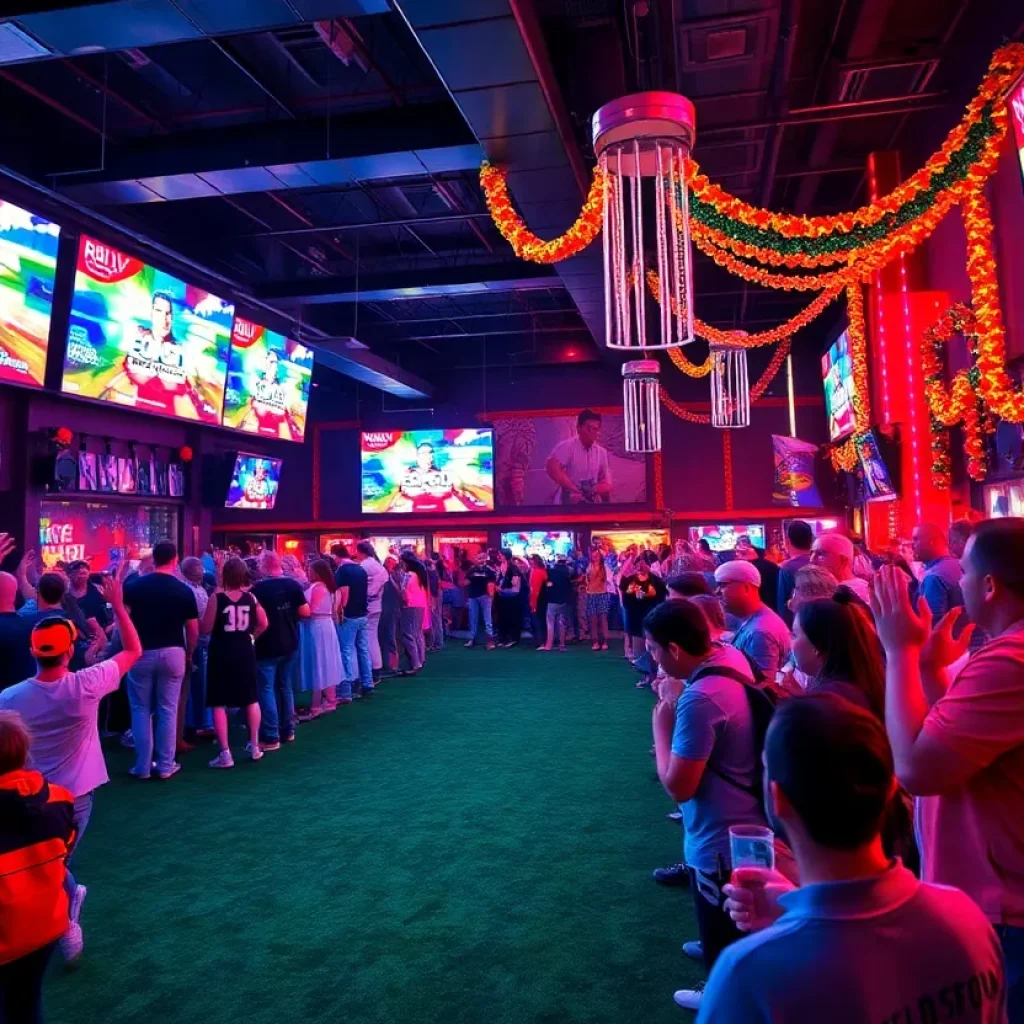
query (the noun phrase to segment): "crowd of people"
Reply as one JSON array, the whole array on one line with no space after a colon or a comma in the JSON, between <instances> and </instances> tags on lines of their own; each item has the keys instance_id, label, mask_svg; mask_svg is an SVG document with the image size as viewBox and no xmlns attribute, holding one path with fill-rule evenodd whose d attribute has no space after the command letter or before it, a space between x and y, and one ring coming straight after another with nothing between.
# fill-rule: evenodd
<instances>
[{"instance_id":1,"label":"crowd of people","mask_svg":"<svg viewBox=\"0 0 1024 1024\"><path fill-rule=\"evenodd\" d=\"M654 692L652 755L683 832L682 860L653 874L659 884L690 888L698 931L682 948L709 972L708 985L676 991L675 1001L707 1020L1024 1021L1024 833L1017 813L1024 787L1024 519L916 528L911 547L870 556L839 530L816 536L803 521L789 523L785 558L742 543L725 556L681 540L673 548L613 550L599 542L587 553L518 558L509 550L421 557L406 549L380 560L368 540L304 561L265 550L255 558L224 550L179 561L175 544L161 541L141 564L95 576L84 562L42 571L28 551L13 574L0 572L0 804L9 889L24 897L0 932L0 991L8 1020L36 1020L44 971L55 947L70 961L83 952L80 916L86 892L72 870L99 789L109 778L100 739L114 735L134 750L134 778L168 780L182 769L177 757L205 732L217 741L212 770L235 767L229 727L234 717L246 731L245 757L254 762L294 741L298 726L372 695L387 676L414 676L450 636L470 647L511 648L528 638L540 652L562 651L573 641L604 652L618 631L640 687ZM772 864L734 864L730 829L772 828ZM0 564L14 551L13 539L0 534Z\"/></svg>"}]
</instances>

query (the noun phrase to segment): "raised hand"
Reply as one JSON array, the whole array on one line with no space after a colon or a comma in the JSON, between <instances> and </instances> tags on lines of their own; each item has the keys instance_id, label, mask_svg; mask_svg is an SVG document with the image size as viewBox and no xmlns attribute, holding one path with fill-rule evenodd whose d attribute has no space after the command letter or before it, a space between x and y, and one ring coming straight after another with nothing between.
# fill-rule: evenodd
<instances>
[{"instance_id":1,"label":"raised hand","mask_svg":"<svg viewBox=\"0 0 1024 1024\"><path fill-rule=\"evenodd\" d=\"M964 608L958 607L949 611L932 630L922 649L920 658L921 663L940 669L948 667L968 652L971 638L975 629L974 623L966 625L958 637L954 638L953 629Z\"/></svg>"},{"instance_id":2,"label":"raised hand","mask_svg":"<svg viewBox=\"0 0 1024 1024\"><path fill-rule=\"evenodd\" d=\"M16 540L9 534L0 532L0 564L16 548Z\"/></svg>"},{"instance_id":3,"label":"raised hand","mask_svg":"<svg viewBox=\"0 0 1024 1024\"><path fill-rule=\"evenodd\" d=\"M932 623L932 614L926 602L921 600L915 613L909 595L909 583L905 574L895 566L883 565L874 576L870 593L872 610L879 637L887 653L891 654L911 648L921 649L928 639Z\"/></svg>"},{"instance_id":4,"label":"raised hand","mask_svg":"<svg viewBox=\"0 0 1024 1024\"><path fill-rule=\"evenodd\" d=\"M100 586L100 590L105 602L115 608L120 607L123 603L123 599L121 582L121 571L119 566L118 575L116 578L111 576L104 576Z\"/></svg>"}]
</instances>

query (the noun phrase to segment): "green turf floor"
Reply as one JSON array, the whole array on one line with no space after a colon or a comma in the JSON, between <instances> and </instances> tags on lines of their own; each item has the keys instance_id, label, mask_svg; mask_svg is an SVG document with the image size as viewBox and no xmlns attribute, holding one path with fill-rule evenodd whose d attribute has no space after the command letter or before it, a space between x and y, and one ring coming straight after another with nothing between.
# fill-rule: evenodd
<instances>
[{"instance_id":1,"label":"green turf floor","mask_svg":"<svg viewBox=\"0 0 1024 1024\"><path fill-rule=\"evenodd\" d=\"M678 859L680 830L664 817L671 806L652 776L649 693L637 691L620 656L579 649L545 655L524 648L503 652L452 648L431 658L419 678L385 682L371 702L358 702L299 730L297 743L228 772L208 771L209 746L183 758L184 771L167 782L128 779L129 752L107 752L113 783L101 789L75 871L90 890L83 916L87 950L77 969L53 969L45 992L49 1024L140 1024L322 1022L333 1024L529 1024L533 1022L677 1022L691 1019L672 1003L672 991L700 975L680 954L680 942L695 935L687 890L664 890L650 881L651 868ZM240 756L245 733L234 732L236 756Z\"/></svg>"}]
</instances>

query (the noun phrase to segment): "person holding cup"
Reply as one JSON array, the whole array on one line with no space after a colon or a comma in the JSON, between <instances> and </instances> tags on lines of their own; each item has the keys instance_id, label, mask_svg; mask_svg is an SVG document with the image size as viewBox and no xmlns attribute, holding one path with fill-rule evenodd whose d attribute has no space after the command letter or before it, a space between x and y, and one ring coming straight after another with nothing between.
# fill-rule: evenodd
<instances>
[{"instance_id":1,"label":"person holding cup","mask_svg":"<svg viewBox=\"0 0 1024 1024\"><path fill-rule=\"evenodd\" d=\"M873 714L832 693L818 693L780 704L769 727L764 753L766 789L770 816L784 827L797 861L802 886L796 887L754 854L752 866L734 866L732 882L725 886L727 912L740 930L754 933L725 949L709 978L697 1022L827 1021L831 1024L955 1020L977 1024L998 1024L1006 1019L1006 984L999 940L982 911L960 890L921 882L897 859L885 855L881 833L884 818L897 786L892 753L883 724Z\"/></svg>"},{"instance_id":2,"label":"person holding cup","mask_svg":"<svg viewBox=\"0 0 1024 1024\"><path fill-rule=\"evenodd\" d=\"M653 727L658 775L667 793L678 803L685 831L683 858L689 872L704 965L709 972L723 950L742 936L724 907L723 886L731 879L730 826L767 826L760 775L760 744L748 689L754 682L748 658L731 646L713 646L707 619L699 607L687 599L664 601L643 620L648 651L668 677L659 684ZM697 1009L701 1001L701 987L675 992L676 1003L688 1009Z\"/></svg>"}]
</instances>

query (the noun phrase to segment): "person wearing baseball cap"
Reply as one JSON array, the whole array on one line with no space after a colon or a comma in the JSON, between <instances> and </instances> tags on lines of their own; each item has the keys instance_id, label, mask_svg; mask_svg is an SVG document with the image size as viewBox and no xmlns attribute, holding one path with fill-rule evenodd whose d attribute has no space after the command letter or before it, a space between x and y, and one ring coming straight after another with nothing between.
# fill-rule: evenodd
<instances>
[{"instance_id":1,"label":"person wearing baseball cap","mask_svg":"<svg viewBox=\"0 0 1024 1024\"><path fill-rule=\"evenodd\" d=\"M122 676L136 663L142 652L140 640L123 602L121 579L105 577L101 592L105 602L112 606L123 650L109 659L72 673L68 671L79 632L73 622L61 614L46 614L33 624L29 646L37 664L35 676L0 692L0 710L17 712L33 737L28 766L42 775L48 783L66 788L74 798L74 825L79 845L92 812L94 791L109 781L98 730L98 704L103 697L117 690ZM82 953L83 941L79 917L86 892L85 886L78 885L71 871L69 858L65 881L69 904L69 927L59 942L66 961L74 960Z\"/></svg>"},{"instance_id":2,"label":"person wearing baseball cap","mask_svg":"<svg viewBox=\"0 0 1024 1024\"><path fill-rule=\"evenodd\" d=\"M789 656L791 639L789 630L784 621L762 601L760 593L761 579L759 571L750 561L735 559L719 566L715 571L716 587L726 612L736 617L741 622L731 643L755 663L768 680L773 680Z\"/></svg>"}]
</instances>

